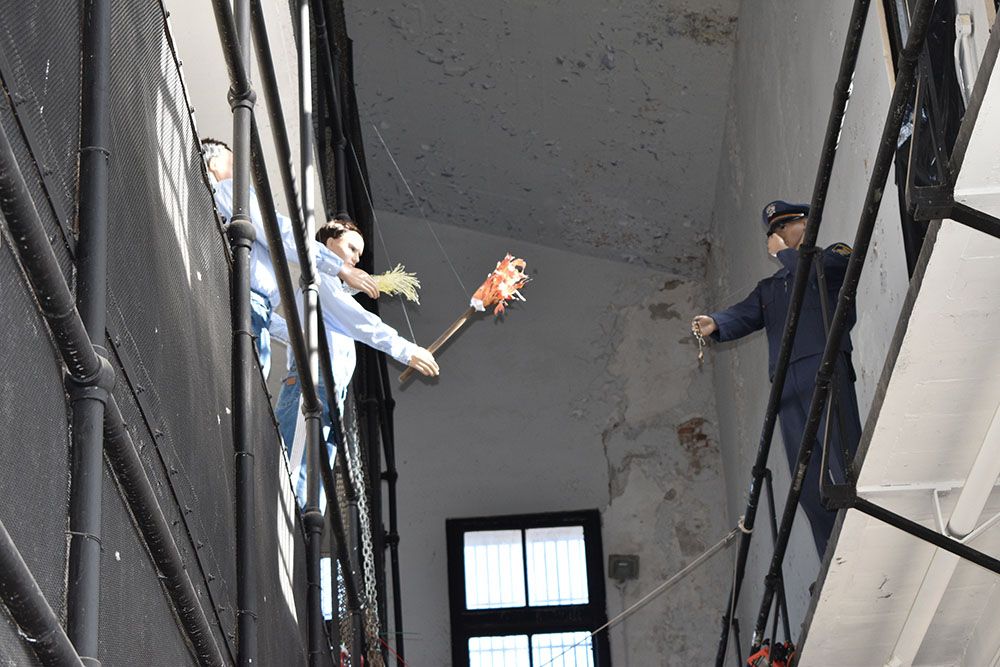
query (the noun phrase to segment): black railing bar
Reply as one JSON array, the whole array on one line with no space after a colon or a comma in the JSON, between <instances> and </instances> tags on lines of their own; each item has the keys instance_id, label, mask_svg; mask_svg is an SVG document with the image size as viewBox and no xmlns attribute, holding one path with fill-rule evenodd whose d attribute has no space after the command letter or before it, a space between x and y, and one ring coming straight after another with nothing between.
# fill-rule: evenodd
<instances>
[{"instance_id":1,"label":"black railing bar","mask_svg":"<svg viewBox=\"0 0 1000 667\"><path fill-rule=\"evenodd\" d=\"M37 212L5 132L0 126L0 207L11 233L12 243L68 373L80 384L113 387L115 373L109 362L98 355L91 342ZM105 454L114 471L127 505L173 604L184 631L201 665L219 666L226 664L185 567L184 562L132 440L126 429L114 396L109 395L104 415Z\"/></svg>"},{"instance_id":2,"label":"black railing bar","mask_svg":"<svg viewBox=\"0 0 1000 667\"><path fill-rule=\"evenodd\" d=\"M926 34L935 0L919 0L913 13L907 45L901 53L896 82L873 167L855 240L831 323L830 330L817 376L809 412L780 526L777 543L767 578L760 611L765 613L774 594L775 577L783 559L806 472L830 387L831 378L840 350L839 341L846 331L882 197L886 180L893 161L897 138L905 111L911 99L915 80L915 63ZM766 615L759 612L753 640L754 645L758 645L763 638Z\"/></svg>"},{"instance_id":3,"label":"black railing bar","mask_svg":"<svg viewBox=\"0 0 1000 667\"><path fill-rule=\"evenodd\" d=\"M345 138L341 113L342 106L339 97L339 63L334 60L327 28L325 9L322 0L311 0L313 11L315 30L318 38L317 51L319 56L318 77L321 81L327 101L327 107L334 128L335 186L335 205L337 218L349 217L346 186Z\"/></svg>"},{"instance_id":4,"label":"black railing bar","mask_svg":"<svg viewBox=\"0 0 1000 667\"><path fill-rule=\"evenodd\" d=\"M770 523L772 538L772 544L776 541L777 533L776 510L773 489L773 475L770 469L767 469L765 476L765 486L769 509L768 515ZM777 608L781 610L783 623L782 627L787 641L791 641L790 621L788 611L783 575L780 575L778 582L778 603ZM772 639L775 638L776 631L772 633Z\"/></svg>"},{"instance_id":5,"label":"black railing bar","mask_svg":"<svg viewBox=\"0 0 1000 667\"><path fill-rule=\"evenodd\" d=\"M760 440L754 465L747 503L742 519L744 531L740 539L733 590L728 598L729 604L723 619L722 633L716 657L716 667L722 667L727 650L731 619L738 605L761 489L764 471L767 463L801 309L804 301L824 208L845 115L853 86L853 78L871 0L855 0L847 27L844 49L842 55L810 205L810 213L799 255L794 282Z\"/></svg>"},{"instance_id":6,"label":"black railing bar","mask_svg":"<svg viewBox=\"0 0 1000 667\"><path fill-rule=\"evenodd\" d=\"M308 353L287 259L281 238L271 186L264 159L258 127L255 120L252 127L255 184L273 265L287 320L291 347L299 372L305 410L318 412L324 408L318 398L317 386L311 374L302 370L308 368ZM272 116L272 127L276 119L283 119L280 101L267 98L268 78L276 86L273 67L259 66L263 75L266 104ZM288 159L281 161L287 196L297 203L298 199L291 168L289 148ZM255 17L255 32L259 62L271 63L270 53L260 56L260 50L268 48L267 33L257 29L265 26L256 24L258 13ZM324 353L326 334L321 317L316 317L322 330L317 338L320 349L320 367L325 374L329 364L329 355ZM342 522L335 522L332 526L334 540L339 544L346 540ZM288 207L296 212L289 216L293 230L302 231L298 207ZM327 493L327 502L334 514L339 515L339 506L336 496ZM275 133L275 142L288 146L287 134L283 127ZM345 553L341 554L338 549L338 558L344 571L349 572L349 561ZM349 600L357 598L356 586L353 581L347 584ZM330 419L343 433L340 419L334 420ZM296 245L301 254L302 247L296 237ZM252 0L255 5L259 5L259 0ZM305 233L296 235L304 239Z\"/></svg>"},{"instance_id":7,"label":"black railing bar","mask_svg":"<svg viewBox=\"0 0 1000 667\"><path fill-rule=\"evenodd\" d=\"M256 96L249 81L233 78L228 96L233 122L233 166L232 215L226 230L232 253L231 303L233 336L233 433L235 454L237 602L237 617L238 663L243 667L250 667L258 661L257 614L258 580L256 550L256 509L254 479L255 457L250 395L256 369L250 305L250 255L256 235L250 216L251 164L251 127ZM233 15L236 32L228 41L227 55L246 76L249 72L250 54L250 9L248 0L234 0Z\"/></svg>"}]
</instances>

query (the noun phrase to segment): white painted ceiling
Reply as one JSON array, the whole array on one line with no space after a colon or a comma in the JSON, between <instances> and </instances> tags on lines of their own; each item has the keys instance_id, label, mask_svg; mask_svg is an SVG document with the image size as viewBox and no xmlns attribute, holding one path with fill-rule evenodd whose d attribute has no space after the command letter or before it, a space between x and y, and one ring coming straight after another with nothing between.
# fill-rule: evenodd
<instances>
[{"instance_id":1,"label":"white painted ceiling","mask_svg":"<svg viewBox=\"0 0 1000 667\"><path fill-rule=\"evenodd\" d=\"M705 233L711 217L736 35L739 0L419 0L388 2L346 1L348 29L355 46L355 73L376 208L420 216L371 124L375 124L429 219L691 275L701 274L707 246Z\"/></svg>"}]
</instances>

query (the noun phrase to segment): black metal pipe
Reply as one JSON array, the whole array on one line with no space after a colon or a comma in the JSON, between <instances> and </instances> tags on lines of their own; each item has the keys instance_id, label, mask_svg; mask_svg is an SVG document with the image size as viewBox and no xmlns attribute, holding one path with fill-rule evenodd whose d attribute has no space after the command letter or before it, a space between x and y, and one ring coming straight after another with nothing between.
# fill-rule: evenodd
<instances>
[{"instance_id":1,"label":"black metal pipe","mask_svg":"<svg viewBox=\"0 0 1000 667\"><path fill-rule=\"evenodd\" d=\"M324 653L328 653L323 625L320 590L321 547L323 518L319 505L321 459L326 459L326 447L323 437L319 410L305 412L307 428L307 486L304 516L307 532L307 579L309 583L309 644L310 664L319 667ZM301 210L306 238L311 238L315 227L314 210L314 183L312 113L311 19L308 0L298 0L297 37L300 125ZM303 246L307 260L303 268L303 310L304 332L307 344L308 366L299 370L317 378L319 373L318 342L321 322L318 316L318 292L313 255Z\"/></svg>"},{"instance_id":2,"label":"black metal pipe","mask_svg":"<svg viewBox=\"0 0 1000 667\"><path fill-rule=\"evenodd\" d=\"M769 508L768 516L770 523L772 538L772 545L776 542L777 536L776 508L773 490L773 476L771 470L767 469L765 477L765 484L766 492ZM778 599L777 612L782 613L782 626L786 641L791 641L790 619L789 618L783 576L779 576L777 593ZM776 641L776 630L772 634L772 640Z\"/></svg>"},{"instance_id":3,"label":"black metal pipe","mask_svg":"<svg viewBox=\"0 0 1000 667\"><path fill-rule=\"evenodd\" d=\"M19 631L42 665L49 667L80 666L84 664L38 585L3 523L0 521L0 599L7 608Z\"/></svg>"},{"instance_id":4,"label":"black metal pipe","mask_svg":"<svg viewBox=\"0 0 1000 667\"><path fill-rule=\"evenodd\" d=\"M233 339L233 424L235 457L238 663L246 667L255 664L258 656L257 619L256 518L254 476L254 455L250 393L255 369L250 303L250 253L255 240L255 231L250 218L251 125L256 97L249 79L250 47L250 12L248 0L235 0L233 11L235 35L229 34L230 48L225 49L230 59L241 64L242 78L232 78L228 97L233 117L233 196L231 220L226 229L232 250L233 264L231 295Z\"/></svg>"},{"instance_id":5,"label":"black metal pipe","mask_svg":"<svg viewBox=\"0 0 1000 667\"><path fill-rule=\"evenodd\" d=\"M189 576L187 567L171 532L170 525L165 516L114 398L112 397L105 412L105 452L130 511L159 574L161 582L170 597L185 634L193 649L200 665L216 667L230 663L223 657L196 590Z\"/></svg>"},{"instance_id":6,"label":"black metal pipe","mask_svg":"<svg viewBox=\"0 0 1000 667\"><path fill-rule=\"evenodd\" d=\"M831 383L837 357L840 353L839 341L847 329L849 318L880 205L904 114L911 99L915 80L915 62L926 35L934 0L919 0L912 15L907 43L900 55L896 82L873 167L853 248L830 327L830 331L817 375L816 382L791 484L783 514L777 542L766 581L761 610L767 610L774 594L775 578L783 560L793 520ZM762 639L767 617L759 612L753 640L756 646Z\"/></svg>"},{"instance_id":7,"label":"black metal pipe","mask_svg":"<svg viewBox=\"0 0 1000 667\"><path fill-rule=\"evenodd\" d=\"M303 329L298 326L300 319L287 259L282 241L270 182L265 165L257 126L255 121L252 128L255 185L279 289L289 324L290 346L299 369L309 368L308 349ZM279 149L282 177L294 235L301 265L308 266L309 262L301 262L303 255L309 257L306 237L291 165L291 153L273 67L265 24L258 0L252 0L254 12L253 28L259 69L276 144L285 148ZM323 408L319 400L315 381L312 373L299 372L305 412L318 415ZM337 544L347 543L342 523L335 520L340 514L335 485L327 483L321 466L328 505L331 509L333 538ZM324 334L317 337L320 368L327 386L333 387L332 372ZM356 584L351 580L346 583L349 600L358 605ZM337 556L343 570L348 571L349 563L346 549ZM342 431L339 413L331 415L331 422ZM322 323L321 313L317 313L317 322ZM308 269L302 273L304 278L309 274Z\"/></svg>"},{"instance_id":8,"label":"black metal pipe","mask_svg":"<svg viewBox=\"0 0 1000 667\"><path fill-rule=\"evenodd\" d=\"M747 504L742 519L745 531L741 535L733 587L729 599L729 604L723 619L722 633L716 657L716 667L722 667L727 652L730 624L739 600L765 470L767 463L800 314L809 279L825 202L831 178L842 126L851 92L854 73L871 0L855 0L847 27L845 43L841 60L810 205L810 213L803 241L799 249L799 257L777 362L754 466Z\"/></svg>"},{"instance_id":9,"label":"black metal pipe","mask_svg":"<svg viewBox=\"0 0 1000 667\"><path fill-rule=\"evenodd\" d=\"M853 508L931 544L992 572L1000 575L1000 560L992 557L963 543L949 537L860 497L856 497L852 504Z\"/></svg>"},{"instance_id":10,"label":"black metal pipe","mask_svg":"<svg viewBox=\"0 0 1000 667\"><path fill-rule=\"evenodd\" d=\"M36 302L51 332L68 373L81 385L92 382L99 387L114 386L114 372L107 360L99 357L90 340L37 212L6 135L0 126L0 208L10 229L14 247L36 296ZM173 604L184 631L201 665L216 667L225 663L163 512L129 435L114 397L109 395L104 415L105 453L115 475L127 505Z\"/></svg>"},{"instance_id":11,"label":"black metal pipe","mask_svg":"<svg viewBox=\"0 0 1000 667\"><path fill-rule=\"evenodd\" d=\"M77 309L98 355L104 357L107 303L107 253L110 141L109 85L110 75L111 12L109 0L87 0L84 4L84 20L82 42L82 82L79 187L79 241L77 245ZM67 590L67 633L85 664L100 665L98 658L103 467L103 426L105 405L111 386L99 387L68 378L66 383L72 406L72 465L69 513L69 548Z\"/></svg>"},{"instance_id":12,"label":"black metal pipe","mask_svg":"<svg viewBox=\"0 0 1000 667\"><path fill-rule=\"evenodd\" d=\"M334 52L336 45L331 49L323 0L312 0L313 12L317 37L317 51L319 58L319 70L322 74L318 77L323 84L327 107L334 129L335 190L336 218L349 218L346 182L346 141L343 126L340 98L339 81L339 59L335 59Z\"/></svg>"}]
</instances>

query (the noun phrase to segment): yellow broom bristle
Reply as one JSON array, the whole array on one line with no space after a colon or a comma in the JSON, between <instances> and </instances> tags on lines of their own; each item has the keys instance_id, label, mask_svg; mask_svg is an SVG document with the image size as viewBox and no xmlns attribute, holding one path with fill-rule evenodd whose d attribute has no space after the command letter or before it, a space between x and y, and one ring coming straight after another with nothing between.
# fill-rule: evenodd
<instances>
[{"instance_id":1,"label":"yellow broom bristle","mask_svg":"<svg viewBox=\"0 0 1000 667\"><path fill-rule=\"evenodd\" d=\"M408 273L402 265L397 264L395 268L382 274L373 276L377 287L380 292L389 296L400 295L412 302L419 304L418 290L421 284L414 273Z\"/></svg>"}]
</instances>

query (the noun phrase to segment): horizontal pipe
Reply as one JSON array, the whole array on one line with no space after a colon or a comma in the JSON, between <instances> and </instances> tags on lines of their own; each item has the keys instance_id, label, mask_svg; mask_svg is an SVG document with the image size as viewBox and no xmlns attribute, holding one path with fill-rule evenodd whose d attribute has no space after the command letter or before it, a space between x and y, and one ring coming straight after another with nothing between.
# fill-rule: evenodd
<instances>
[{"instance_id":1,"label":"horizontal pipe","mask_svg":"<svg viewBox=\"0 0 1000 667\"><path fill-rule=\"evenodd\" d=\"M45 667L83 666L81 659L60 624L59 620L46 599L4 525L0 521L0 597L29 647Z\"/></svg>"}]
</instances>

